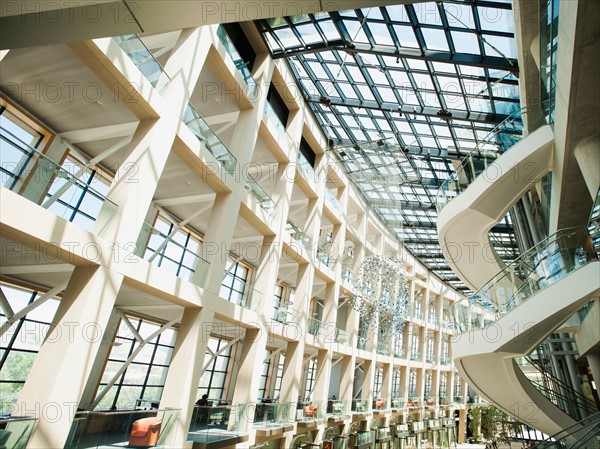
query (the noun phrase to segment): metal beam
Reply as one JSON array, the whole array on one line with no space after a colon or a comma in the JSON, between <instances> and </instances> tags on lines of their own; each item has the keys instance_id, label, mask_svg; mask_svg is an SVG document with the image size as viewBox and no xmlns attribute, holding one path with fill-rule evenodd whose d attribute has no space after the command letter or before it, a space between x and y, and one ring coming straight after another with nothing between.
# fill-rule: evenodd
<instances>
[{"instance_id":1,"label":"metal beam","mask_svg":"<svg viewBox=\"0 0 600 449\"><path fill-rule=\"evenodd\" d=\"M487 56L483 57L479 55L460 53L453 53L433 50L405 48L397 48L378 45L372 46L370 44L358 43L348 43L342 39L329 42L324 42L308 46L305 48L283 52L283 51L273 53L273 59L289 58L289 57L335 50L339 51L346 52L352 55L361 53L382 56L405 59L414 59L426 61L458 64L491 69L507 71L514 73L518 78L519 70L517 60L508 60L504 58L496 56Z\"/></svg>"},{"instance_id":2,"label":"metal beam","mask_svg":"<svg viewBox=\"0 0 600 449\"><path fill-rule=\"evenodd\" d=\"M323 104L325 106L335 106L360 108L376 110L393 113L397 113L400 111L404 114L410 114L418 116L423 116L440 119L439 115L440 109L428 106L417 106L407 105L399 106L397 102L382 102L381 104L373 100L363 100L348 98L344 99L332 96L325 99L318 95L310 94L304 98L307 103ZM451 110L452 114L451 120L465 121L492 124L500 124L510 116L501 114L470 112L458 110Z\"/></svg>"}]
</instances>

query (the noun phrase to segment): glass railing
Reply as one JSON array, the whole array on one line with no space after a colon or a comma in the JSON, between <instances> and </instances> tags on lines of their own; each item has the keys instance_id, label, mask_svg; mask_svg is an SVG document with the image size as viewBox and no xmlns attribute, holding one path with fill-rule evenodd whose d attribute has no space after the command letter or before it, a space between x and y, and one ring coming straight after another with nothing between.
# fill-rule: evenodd
<instances>
[{"instance_id":1,"label":"glass railing","mask_svg":"<svg viewBox=\"0 0 600 449\"><path fill-rule=\"evenodd\" d=\"M343 282L350 284L352 283L352 280L353 274L351 269L347 267L342 267L342 278Z\"/></svg>"},{"instance_id":2,"label":"glass railing","mask_svg":"<svg viewBox=\"0 0 600 449\"><path fill-rule=\"evenodd\" d=\"M596 253L600 253L600 190L599 188L588 222L588 232L590 236L591 240L591 247Z\"/></svg>"},{"instance_id":3,"label":"glass railing","mask_svg":"<svg viewBox=\"0 0 600 449\"><path fill-rule=\"evenodd\" d=\"M236 68L242 77L248 89L248 93L250 97L255 97L257 89L257 84L246 64L224 27L220 24L217 29L217 35L220 41L231 58Z\"/></svg>"},{"instance_id":4,"label":"glass railing","mask_svg":"<svg viewBox=\"0 0 600 449\"><path fill-rule=\"evenodd\" d=\"M239 306L258 312L262 299L262 293L249 284L244 282L238 278L234 279L231 273L227 272L225 275L224 283L221 287L219 295L220 297L236 304ZM227 286L234 285L234 289Z\"/></svg>"},{"instance_id":5,"label":"glass railing","mask_svg":"<svg viewBox=\"0 0 600 449\"><path fill-rule=\"evenodd\" d=\"M246 181L245 187L259 202L261 206L268 214L272 216L276 209L275 203L268 194L252 176L253 175L248 174Z\"/></svg>"},{"instance_id":6,"label":"glass railing","mask_svg":"<svg viewBox=\"0 0 600 449\"><path fill-rule=\"evenodd\" d=\"M327 401L326 412L327 414L335 416L344 415L348 415L351 410L351 402L346 400L337 400L333 399Z\"/></svg>"},{"instance_id":7,"label":"glass railing","mask_svg":"<svg viewBox=\"0 0 600 449\"><path fill-rule=\"evenodd\" d=\"M394 352L394 356L398 358L405 359L406 359L406 349L401 347L397 347L399 348L395 348Z\"/></svg>"},{"instance_id":8,"label":"glass railing","mask_svg":"<svg viewBox=\"0 0 600 449\"><path fill-rule=\"evenodd\" d=\"M163 410L102 411L79 412L75 415L67 441L64 449L82 449L112 447L158 446L163 447L173 447L177 433L177 422L181 410L175 409L165 409ZM141 436L136 430L146 430Z\"/></svg>"},{"instance_id":9,"label":"glass railing","mask_svg":"<svg viewBox=\"0 0 600 449\"><path fill-rule=\"evenodd\" d=\"M450 365L452 359L447 356L442 356L440 359L440 364L445 365Z\"/></svg>"},{"instance_id":10,"label":"glass railing","mask_svg":"<svg viewBox=\"0 0 600 449\"><path fill-rule=\"evenodd\" d=\"M251 404L237 404L233 405L195 406L190 424L188 436L188 441L206 444L236 437L243 434L247 433L248 422L250 422Z\"/></svg>"},{"instance_id":11,"label":"glass railing","mask_svg":"<svg viewBox=\"0 0 600 449\"><path fill-rule=\"evenodd\" d=\"M466 332L472 329L483 328L507 314L526 301L536 293L557 282L570 273L584 266L598 256L594 253L586 252L585 248L590 238L585 227L561 230L539 243L502 270L474 295L474 302L468 307L456 305L452 307L461 307L453 313L456 320L455 329L459 332ZM484 313L480 311L475 309L483 309Z\"/></svg>"},{"instance_id":12,"label":"glass railing","mask_svg":"<svg viewBox=\"0 0 600 449\"><path fill-rule=\"evenodd\" d=\"M306 250L310 250L311 248L312 242L311 238L289 219L286 226L286 232L295 240L303 245Z\"/></svg>"},{"instance_id":13,"label":"glass railing","mask_svg":"<svg viewBox=\"0 0 600 449\"><path fill-rule=\"evenodd\" d=\"M419 352L412 352L410 358L413 361L421 361L422 357L421 353Z\"/></svg>"},{"instance_id":14,"label":"glass railing","mask_svg":"<svg viewBox=\"0 0 600 449\"><path fill-rule=\"evenodd\" d=\"M138 36L134 35L128 35L112 37L115 41L134 63L150 83L155 87L159 87L159 83L162 78L166 85L170 79L159 62L156 59L152 53Z\"/></svg>"},{"instance_id":15,"label":"glass railing","mask_svg":"<svg viewBox=\"0 0 600 449\"><path fill-rule=\"evenodd\" d=\"M274 110L269 101L265 101L264 114L264 121L267 126L271 131L275 137L283 139L284 146L284 150L288 151L292 144L292 139L287 130L285 124L282 123L279 117Z\"/></svg>"},{"instance_id":16,"label":"glass railing","mask_svg":"<svg viewBox=\"0 0 600 449\"><path fill-rule=\"evenodd\" d=\"M369 352L373 350L373 344L372 340L367 338L368 337L359 336L357 340L357 348L361 350L369 351Z\"/></svg>"},{"instance_id":17,"label":"glass railing","mask_svg":"<svg viewBox=\"0 0 600 449\"><path fill-rule=\"evenodd\" d=\"M315 336L318 336L323 328L323 324L321 321L314 318L309 318L308 323L308 333Z\"/></svg>"},{"instance_id":18,"label":"glass railing","mask_svg":"<svg viewBox=\"0 0 600 449\"><path fill-rule=\"evenodd\" d=\"M274 307L274 311L273 320L279 322L283 324L295 324L299 323L300 319L300 312L294 309L288 305L279 305Z\"/></svg>"},{"instance_id":19,"label":"glass railing","mask_svg":"<svg viewBox=\"0 0 600 449\"><path fill-rule=\"evenodd\" d=\"M333 257L329 254L330 248L326 249L323 249L319 248L316 255L318 260L326 266L331 269L335 269L334 268L336 262L336 258Z\"/></svg>"},{"instance_id":20,"label":"glass railing","mask_svg":"<svg viewBox=\"0 0 600 449\"><path fill-rule=\"evenodd\" d=\"M293 423L295 404L293 403L260 403L255 405L253 424L253 428L259 428L278 427L284 425Z\"/></svg>"},{"instance_id":21,"label":"glass railing","mask_svg":"<svg viewBox=\"0 0 600 449\"><path fill-rule=\"evenodd\" d=\"M384 342L378 342L376 352L381 355L385 355L387 356L391 355L390 344L391 343L387 342L383 341Z\"/></svg>"},{"instance_id":22,"label":"glass railing","mask_svg":"<svg viewBox=\"0 0 600 449\"><path fill-rule=\"evenodd\" d=\"M352 399L351 411L357 413L364 413L370 411L370 407L369 400L367 399Z\"/></svg>"},{"instance_id":23,"label":"glass railing","mask_svg":"<svg viewBox=\"0 0 600 449\"><path fill-rule=\"evenodd\" d=\"M408 408L411 409L418 409L422 408L424 404L420 397L416 397L412 396L414 397L410 397L408 403Z\"/></svg>"},{"instance_id":24,"label":"glass railing","mask_svg":"<svg viewBox=\"0 0 600 449\"><path fill-rule=\"evenodd\" d=\"M426 357L426 363L433 364L437 362L437 358L435 355L431 354L427 354Z\"/></svg>"},{"instance_id":25,"label":"glass railing","mask_svg":"<svg viewBox=\"0 0 600 449\"><path fill-rule=\"evenodd\" d=\"M540 73L543 91L542 98L547 98L547 106L545 110L548 122L554 123L555 102L556 88L556 78L558 54L558 36L559 6L560 2L555 0L546 0L540 2L540 11L541 15L540 20Z\"/></svg>"},{"instance_id":26,"label":"glass railing","mask_svg":"<svg viewBox=\"0 0 600 449\"><path fill-rule=\"evenodd\" d=\"M334 341L335 343L344 344L348 344L350 340L350 336L349 333L344 330L337 328L336 327L334 337Z\"/></svg>"},{"instance_id":27,"label":"glass railing","mask_svg":"<svg viewBox=\"0 0 600 449\"><path fill-rule=\"evenodd\" d=\"M402 398L393 398L391 402L393 410L394 409L400 410L404 410L407 408L407 404L405 400Z\"/></svg>"},{"instance_id":28,"label":"glass railing","mask_svg":"<svg viewBox=\"0 0 600 449\"><path fill-rule=\"evenodd\" d=\"M382 440L391 438L392 435L390 427L377 427L375 430L376 440Z\"/></svg>"},{"instance_id":29,"label":"glass railing","mask_svg":"<svg viewBox=\"0 0 600 449\"><path fill-rule=\"evenodd\" d=\"M36 149L28 145L8 130L0 126L0 138L2 142L3 166L0 172L3 186L68 220L76 223L88 230L95 228L97 232L101 232L117 212L118 206L99 191L93 187L94 179L91 175L91 170L76 166L77 173L72 173L61 166ZM10 161L4 159L7 154L11 154Z\"/></svg>"},{"instance_id":30,"label":"glass railing","mask_svg":"<svg viewBox=\"0 0 600 449\"><path fill-rule=\"evenodd\" d=\"M582 420L569 428L565 429L533 447L535 449L598 449L600 446L600 412Z\"/></svg>"},{"instance_id":31,"label":"glass railing","mask_svg":"<svg viewBox=\"0 0 600 449\"><path fill-rule=\"evenodd\" d=\"M341 205L338 199L333 193L333 192L326 188L325 191L325 197L326 201L328 201L333 208L335 210L339 213L342 213L342 210Z\"/></svg>"},{"instance_id":32,"label":"glass railing","mask_svg":"<svg viewBox=\"0 0 600 449\"><path fill-rule=\"evenodd\" d=\"M152 264L168 271L200 287L204 288L210 263L187 248L171 236L160 231L150 224L145 222L142 227L139 241L146 242L146 249L143 258Z\"/></svg>"},{"instance_id":33,"label":"glass railing","mask_svg":"<svg viewBox=\"0 0 600 449\"><path fill-rule=\"evenodd\" d=\"M533 108L539 108L539 104L530 107L517 110L501 123L494 128L462 161L455 171L440 187L436 200L437 211L440 212L446 204L462 192L503 153L523 139L523 115Z\"/></svg>"},{"instance_id":34,"label":"glass railing","mask_svg":"<svg viewBox=\"0 0 600 449\"><path fill-rule=\"evenodd\" d=\"M326 415L327 415L328 401L310 401L308 402L300 402L297 404L296 421L302 422L311 421L319 421L325 419Z\"/></svg>"},{"instance_id":35,"label":"glass railing","mask_svg":"<svg viewBox=\"0 0 600 449\"><path fill-rule=\"evenodd\" d=\"M426 395L424 402L425 406L430 408L438 405L438 398L434 396L430 396Z\"/></svg>"},{"instance_id":36,"label":"glass railing","mask_svg":"<svg viewBox=\"0 0 600 449\"><path fill-rule=\"evenodd\" d=\"M304 155L300 151L297 154L297 165L301 171L311 183L315 184L318 182L318 178L314 168L308 161Z\"/></svg>"},{"instance_id":37,"label":"glass railing","mask_svg":"<svg viewBox=\"0 0 600 449\"><path fill-rule=\"evenodd\" d=\"M391 400L388 398L378 398L374 400L373 401L372 406L374 411L375 410L389 410L391 407Z\"/></svg>"},{"instance_id":38,"label":"glass railing","mask_svg":"<svg viewBox=\"0 0 600 449\"><path fill-rule=\"evenodd\" d=\"M4 449L25 449L27 446L31 437L33 429L37 421L35 418L26 416L18 417L6 416L0 415L0 447Z\"/></svg>"},{"instance_id":39,"label":"glass railing","mask_svg":"<svg viewBox=\"0 0 600 449\"><path fill-rule=\"evenodd\" d=\"M195 108L189 103L182 117L182 120L200 141L203 142L208 151L218 160L229 174L234 174L236 170L237 160L217 135L206 122Z\"/></svg>"}]
</instances>

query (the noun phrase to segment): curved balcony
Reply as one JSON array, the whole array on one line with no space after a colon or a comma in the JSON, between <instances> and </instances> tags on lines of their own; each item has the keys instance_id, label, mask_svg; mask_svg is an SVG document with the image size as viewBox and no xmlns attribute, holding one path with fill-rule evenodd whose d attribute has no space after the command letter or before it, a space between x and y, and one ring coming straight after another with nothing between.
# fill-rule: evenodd
<instances>
[{"instance_id":1,"label":"curved balcony","mask_svg":"<svg viewBox=\"0 0 600 449\"><path fill-rule=\"evenodd\" d=\"M462 377L481 394L500 408L524 423L551 435L578 423L548 392L536 386L516 361L529 354L551 333L600 292L600 263L592 247L590 235L585 228L564 229L544 240L506 267L490 243L489 232L505 215L525 191L537 183L549 170L553 154L554 136L551 126L543 126L522 139L513 139L510 151L502 152L500 146L505 128L501 125L496 129L495 152L480 154L472 153L457 170L457 174L443 186L438 197L438 230L445 257L458 276L476 293L466 305L456 305L452 311L455 329L453 354L456 366Z\"/></svg>"}]
</instances>

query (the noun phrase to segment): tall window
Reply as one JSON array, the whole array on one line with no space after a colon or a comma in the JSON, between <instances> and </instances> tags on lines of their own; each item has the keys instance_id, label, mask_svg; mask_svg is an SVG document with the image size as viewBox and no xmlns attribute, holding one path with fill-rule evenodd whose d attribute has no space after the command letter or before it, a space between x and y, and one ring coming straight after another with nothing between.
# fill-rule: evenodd
<instances>
[{"instance_id":1,"label":"tall window","mask_svg":"<svg viewBox=\"0 0 600 449\"><path fill-rule=\"evenodd\" d=\"M425 377L425 381L424 396L427 398L431 396L432 380L432 373L429 371L427 371Z\"/></svg>"},{"instance_id":2,"label":"tall window","mask_svg":"<svg viewBox=\"0 0 600 449\"><path fill-rule=\"evenodd\" d=\"M427 355L426 353L427 360L428 362L432 362L434 357L434 342L432 338L428 338L427 341Z\"/></svg>"},{"instance_id":3,"label":"tall window","mask_svg":"<svg viewBox=\"0 0 600 449\"><path fill-rule=\"evenodd\" d=\"M429 323L436 323L436 317L435 302L431 302L429 305L429 319L428 317Z\"/></svg>"},{"instance_id":4,"label":"tall window","mask_svg":"<svg viewBox=\"0 0 600 449\"><path fill-rule=\"evenodd\" d=\"M228 341L214 338L210 338L208 344L205 360L212 358L212 360L208 367L202 374L198 390L198 397L207 394L210 399L223 399L226 392L226 385L225 385L231 357L231 346L221 352L220 354L213 358L213 356L221 351L228 343Z\"/></svg>"},{"instance_id":5,"label":"tall window","mask_svg":"<svg viewBox=\"0 0 600 449\"><path fill-rule=\"evenodd\" d=\"M414 318L419 319L421 319L421 302L416 300L414 303Z\"/></svg>"},{"instance_id":6,"label":"tall window","mask_svg":"<svg viewBox=\"0 0 600 449\"><path fill-rule=\"evenodd\" d=\"M440 372L440 377L439 396L443 398L447 397L446 396L447 386L447 374L446 372L442 372L441 374Z\"/></svg>"},{"instance_id":7,"label":"tall window","mask_svg":"<svg viewBox=\"0 0 600 449\"><path fill-rule=\"evenodd\" d=\"M287 308L283 306L284 288L282 284L277 284L274 291L273 300L274 314L273 319L280 322L285 323L287 320Z\"/></svg>"},{"instance_id":8,"label":"tall window","mask_svg":"<svg viewBox=\"0 0 600 449\"><path fill-rule=\"evenodd\" d=\"M449 343L445 338L442 342L442 357L447 361L449 358Z\"/></svg>"},{"instance_id":9,"label":"tall window","mask_svg":"<svg viewBox=\"0 0 600 449\"><path fill-rule=\"evenodd\" d=\"M412 397L416 397L416 393L417 375L416 371L412 370L411 369L409 376L409 396Z\"/></svg>"},{"instance_id":10,"label":"tall window","mask_svg":"<svg viewBox=\"0 0 600 449\"><path fill-rule=\"evenodd\" d=\"M419 345L420 343L419 336L413 333L412 340L411 357L414 361L415 360L419 358Z\"/></svg>"},{"instance_id":11,"label":"tall window","mask_svg":"<svg viewBox=\"0 0 600 449\"><path fill-rule=\"evenodd\" d=\"M395 398L400 397L400 370L394 370L393 374L392 383L392 397Z\"/></svg>"},{"instance_id":12,"label":"tall window","mask_svg":"<svg viewBox=\"0 0 600 449\"><path fill-rule=\"evenodd\" d=\"M375 372L374 387L374 397L379 398L381 394L382 382L383 372L382 368L377 368Z\"/></svg>"},{"instance_id":13,"label":"tall window","mask_svg":"<svg viewBox=\"0 0 600 449\"><path fill-rule=\"evenodd\" d=\"M58 299L54 298L47 301L37 308L31 311L23 318L14 323L0 338L0 401L6 403L12 403L16 402L31 368L34 360L47 334L50 323L53 319L59 304ZM22 309L39 297L41 293L27 289L2 283L1 287L12 309L16 312ZM4 314L0 313L2 323L7 322Z\"/></svg>"},{"instance_id":14,"label":"tall window","mask_svg":"<svg viewBox=\"0 0 600 449\"><path fill-rule=\"evenodd\" d=\"M236 262L230 259L226 264L226 273L220 289L220 297L240 305L245 305L244 297L247 289L249 288L247 284L250 277L250 267L240 262Z\"/></svg>"},{"instance_id":15,"label":"tall window","mask_svg":"<svg viewBox=\"0 0 600 449\"><path fill-rule=\"evenodd\" d=\"M394 346L395 345L394 351L396 356L401 357L403 356L403 350L404 338L403 333L399 333L395 338Z\"/></svg>"},{"instance_id":16,"label":"tall window","mask_svg":"<svg viewBox=\"0 0 600 449\"><path fill-rule=\"evenodd\" d=\"M165 269L179 277L188 279L200 268L198 264L198 256L202 242L199 236L193 233L188 229L184 227L179 228L171 237L171 235L177 227L174 223L162 216L158 216L155 222L153 230L150 235L144 257L147 261L150 257L153 257L153 263L160 267Z\"/></svg>"},{"instance_id":17,"label":"tall window","mask_svg":"<svg viewBox=\"0 0 600 449\"><path fill-rule=\"evenodd\" d=\"M273 395L274 398L278 398L280 394L283 375L284 366L285 362L285 354L281 353L278 357L278 362Z\"/></svg>"},{"instance_id":18,"label":"tall window","mask_svg":"<svg viewBox=\"0 0 600 449\"><path fill-rule=\"evenodd\" d=\"M263 368L259 382L258 400L266 397L271 364L271 359L272 351L267 350L266 353L266 357L263 363Z\"/></svg>"},{"instance_id":19,"label":"tall window","mask_svg":"<svg viewBox=\"0 0 600 449\"><path fill-rule=\"evenodd\" d=\"M316 379L316 373L317 363L315 359L310 359L308 363L308 367L307 374L304 396L305 399L311 398L314 387L314 383Z\"/></svg>"},{"instance_id":20,"label":"tall window","mask_svg":"<svg viewBox=\"0 0 600 449\"><path fill-rule=\"evenodd\" d=\"M457 374L455 378L454 389L454 396L456 397L460 397L461 395L462 385L462 381L460 376L458 375Z\"/></svg>"},{"instance_id":21,"label":"tall window","mask_svg":"<svg viewBox=\"0 0 600 449\"><path fill-rule=\"evenodd\" d=\"M118 408L133 408L139 398L149 401L160 401L173 351L177 334L174 329L167 329L145 345L125 371L118 377L116 382L99 402L97 408L106 409L116 406ZM130 357L135 349L139 346L139 342L135 339L131 330L122 321L120 325L102 376L98 392L104 391L104 387L112 380L125 361ZM132 317L128 317L133 326L143 339L147 338L162 326L161 325Z\"/></svg>"}]
</instances>

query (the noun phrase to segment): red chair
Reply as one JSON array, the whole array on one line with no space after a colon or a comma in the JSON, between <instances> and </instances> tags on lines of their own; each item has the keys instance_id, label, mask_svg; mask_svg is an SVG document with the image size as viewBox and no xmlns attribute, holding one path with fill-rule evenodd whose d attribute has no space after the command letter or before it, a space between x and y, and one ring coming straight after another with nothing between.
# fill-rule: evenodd
<instances>
[{"instance_id":1,"label":"red chair","mask_svg":"<svg viewBox=\"0 0 600 449\"><path fill-rule=\"evenodd\" d=\"M316 414L317 408L317 406L313 405L308 406L304 407L304 417L309 418L314 418Z\"/></svg>"},{"instance_id":2,"label":"red chair","mask_svg":"<svg viewBox=\"0 0 600 449\"><path fill-rule=\"evenodd\" d=\"M129 447L144 447L155 446L157 443L161 428L162 422L162 418L151 417L140 419L134 422L131 432L129 442Z\"/></svg>"}]
</instances>

